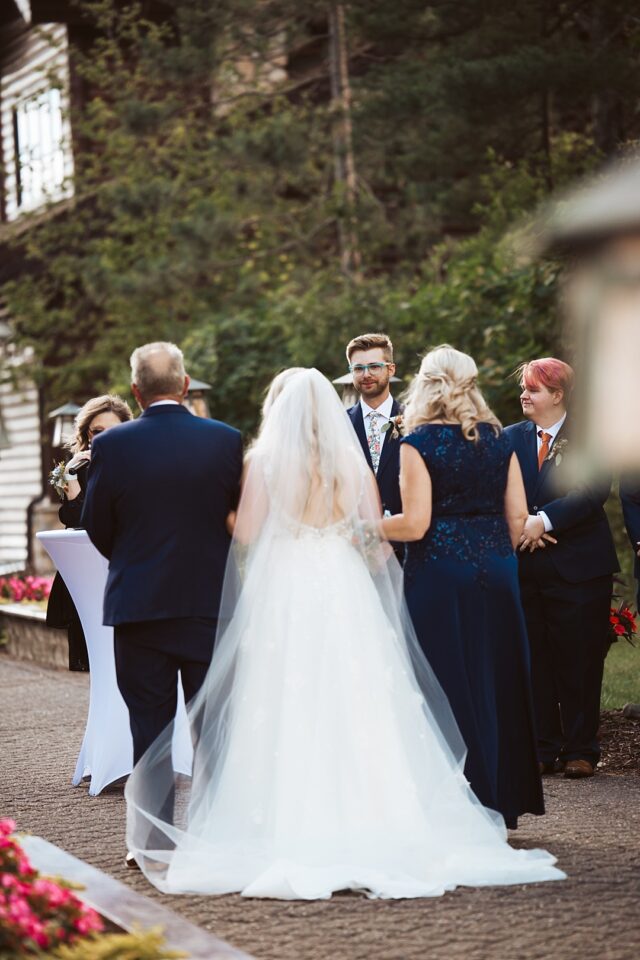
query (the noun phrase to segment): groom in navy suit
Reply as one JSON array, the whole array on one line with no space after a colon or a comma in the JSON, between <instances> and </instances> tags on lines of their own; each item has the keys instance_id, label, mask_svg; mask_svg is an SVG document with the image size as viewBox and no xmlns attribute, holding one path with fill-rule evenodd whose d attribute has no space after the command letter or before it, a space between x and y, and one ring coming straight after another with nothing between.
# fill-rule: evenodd
<instances>
[{"instance_id":1,"label":"groom in navy suit","mask_svg":"<svg viewBox=\"0 0 640 960\"><path fill-rule=\"evenodd\" d=\"M82 520L91 540L110 563L104 599L104 624L113 625L117 682L129 711L135 763L175 716L179 675L187 702L194 696L204 679L212 656L222 584L230 541L226 526L227 515L237 504L242 466L241 433L221 422L194 417L183 404L189 384L180 349L171 343L151 343L138 348L131 356L133 392L143 413L140 417L94 439Z\"/></svg>"},{"instance_id":2,"label":"groom in navy suit","mask_svg":"<svg viewBox=\"0 0 640 960\"><path fill-rule=\"evenodd\" d=\"M390 381L395 372L392 342L386 334L375 333L358 336L350 341L345 350L355 389L360 396L359 402L347 410L368 463L375 475L380 495L383 512L391 515L401 513L402 507L399 484L400 460L399 430L393 428L393 419L401 415L401 408L390 392ZM404 555L404 545L398 544L393 546L401 563Z\"/></svg>"},{"instance_id":3,"label":"groom in navy suit","mask_svg":"<svg viewBox=\"0 0 640 960\"><path fill-rule=\"evenodd\" d=\"M526 420L506 428L521 466L529 511L519 549L520 585L531 650L532 676L541 773L563 772L567 778L592 777L599 758L598 729L603 666L608 646L608 621L612 589L612 574L619 569L613 540L604 509L611 485L609 477L591 485L576 484L562 464L570 440L567 404L573 381L573 371L567 364L554 358L543 358L521 366L521 404Z\"/></svg>"}]
</instances>

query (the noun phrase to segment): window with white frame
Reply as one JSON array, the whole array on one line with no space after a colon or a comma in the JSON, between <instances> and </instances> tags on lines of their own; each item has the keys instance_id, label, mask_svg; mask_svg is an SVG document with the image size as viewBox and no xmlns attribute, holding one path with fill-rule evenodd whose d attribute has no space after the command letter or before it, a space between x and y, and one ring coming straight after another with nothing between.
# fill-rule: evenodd
<instances>
[{"instance_id":1,"label":"window with white frame","mask_svg":"<svg viewBox=\"0 0 640 960\"><path fill-rule=\"evenodd\" d=\"M52 201L57 201L73 195L73 175L74 171L70 117L70 102L69 53L67 27L63 24L46 24L26 32L18 57L8 58L0 72L0 160L2 200L2 218L9 222Z\"/></svg>"},{"instance_id":2,"label":"window with white frame","mask_svg":"<svg viewBox=\"0 0 640 960\"><path fill-rule=\"evenodd\" d=\"M55 87L15 104L13 110L16 203L19 212L33 210L48 200L59 199L64 193L65 165L64 129L61 91Z\"/></svg>"}]
</instances>

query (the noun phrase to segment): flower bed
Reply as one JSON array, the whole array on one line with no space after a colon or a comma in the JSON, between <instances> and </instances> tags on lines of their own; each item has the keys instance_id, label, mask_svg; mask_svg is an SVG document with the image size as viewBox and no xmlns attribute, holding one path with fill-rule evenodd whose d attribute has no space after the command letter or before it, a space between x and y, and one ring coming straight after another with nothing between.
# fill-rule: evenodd
<instances>
[{"instance_id":1,"label":"flower bed","mask_svg":"<svg viewBox=\"0 0 640 960\"><path fill-rule=\"evenodd\" d=\"M51 589L53 578L27 575L11 575L0 578L0 602L11 603L34 602L42 603L48 599Z\"/></svg>"},{"instance_id":2,"label":"flower bed","mask_svg":"<svg viewBox=\"0 0 640 960\"><path fill-rule=\"evenodd\" d=\"M105 925L98 913L84 903L72 886L63 880L45 877L34 869L14 834L15 822L0 819L0 960L16 960L32 957L65 960L168 960L188 955L163 948L163 938L156 929L143 934L103 934Z\"/></svg>"},{"instance_id":3,"label":"flower bed","mask_svg":"<svg viewBox=\"0 0 640 960\"><path fill-rule=\"evenodd\" d=\"M102 921L95 912L84 904L63 881L56 881L42 877L34 870L13 834L16 824L10 820L1 820L0 825L0 951L16 957L42 956L42 950L51 950L63 944L74 944L79 938L103 930Z\"/></svg>"},{"instance_id":4,"label":"flower bed","mask_svg":"<svg viewBox=\"0 0 640 960\"><path fill-rule=\"evenodd\" d=\"M46 666L64 669L68 668L68 646L66 632L46 625L45 618L45 611L35 603L24 602L13 604L0 602L0 641L2 650L17 659L33 662Z\"/></svg>"}]
</instances>

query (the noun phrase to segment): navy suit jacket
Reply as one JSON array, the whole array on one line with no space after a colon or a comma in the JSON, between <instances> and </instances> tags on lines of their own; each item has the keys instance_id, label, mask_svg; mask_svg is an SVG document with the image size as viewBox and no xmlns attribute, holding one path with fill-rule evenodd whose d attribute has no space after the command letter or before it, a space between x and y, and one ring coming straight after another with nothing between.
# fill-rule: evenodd
<instances>
[{"instance_id":1,"label":"navy suit jacket","mask_svg":"<svg viewBox=\"0 0 640 960\"><path fill-rule=\"evenodd\" d=\"M640 559L637 555L638 545L640 541L640 481L637 476L633 478L625 477L620 479L620 496L623 512L625 525L634 553L634 577L640 581Z\"/></svg>"},{"instance_id":2,"label":"navy suit jacket","mask_svg":"<svg viewBox=\"0 0 640 960\"><path fill-rule=\"evenodd\" d=\"M241 433L223 423L194 416L181 404L151 406L137 419L106 431L94 440L81 522L95 546L110 561L104 600L104 623L108 625L188 617L217 618L230 539L225 523L228 513L237 505L242 467Z\"/></svg>"},{"instance_id":3,"label":"navy suit jacket","mask_svg":"<svg viewBox=\"0 0 640 960\"><path fill-rule=\"evenodd\" d=\"M381 452L376 479L381 498L383 511L388 510L392 515L402 513L402 506L399 483L400 461L400 446L399 437L392 439L385 437ZM373 469L361 406L359 402L347 410L359 440L369 466ZM401 411L400 406L394 398L391 411L391 416L397 416Z\"/></svg>"},{"instance_id":4,"label":"navy suit jacket","mask_svg":"<svg viewBox=\"0 0 640 960\"><path fill-rule=\"evenodd\" d=\"M572 584L615 573L619 568L615 547L604 508L611 489L611 479L607 478L591 485L576 485L567 478L561 464L554 459L545 461L538 471L536 425L529 421L524 421L507 427L506 432L518 457L524 481L529 512L533 514L542 511L546 513L553 527L551 534L558 539L557 544L548 546L544 552L552 559L559 576ZM522 575L535 568L537 551L532 554L525 552L519 554ZM567 420L553 443L567 437Z\"/></svg>"}]
</instances>

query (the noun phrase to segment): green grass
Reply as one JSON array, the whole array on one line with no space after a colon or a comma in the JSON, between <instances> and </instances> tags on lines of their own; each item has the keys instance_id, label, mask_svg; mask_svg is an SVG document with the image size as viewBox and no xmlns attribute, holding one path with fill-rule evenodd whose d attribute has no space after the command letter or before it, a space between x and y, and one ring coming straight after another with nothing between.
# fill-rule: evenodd
<instances>
[{"instance_id":1,"label":"green grass","mask_svg":"<svg viewBox=\"0 0 640 960\"><path fill-rule=\"evenodd\" d=\"M640 703L640 645L633 647L625 641L614 643L606 659L601 700L601 709L612 709L619 708L629 702Z\"/></svg>"}]
</instances>

